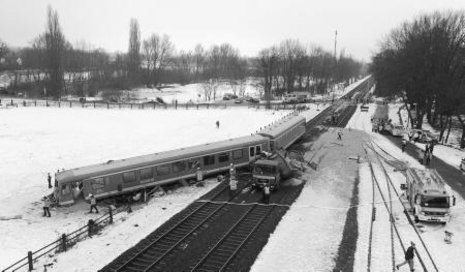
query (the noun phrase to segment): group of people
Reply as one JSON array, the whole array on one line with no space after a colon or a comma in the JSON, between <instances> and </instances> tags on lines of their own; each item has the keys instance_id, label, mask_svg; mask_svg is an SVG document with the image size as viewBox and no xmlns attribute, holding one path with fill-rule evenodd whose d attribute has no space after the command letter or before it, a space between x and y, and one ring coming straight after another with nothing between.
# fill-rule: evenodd
<instances>
[{"instance_id":1,"label":"group of people","mask_svg":"<svg viewBox=\"0 0 465 272\"><path fill-rule=\"evenodd\" d=\"M425 145L424 155L423 160L423 164L425 165L429 165L431 161L433 156L434 144L435 143L431 142Z\"/></svg>"}]
</instances>

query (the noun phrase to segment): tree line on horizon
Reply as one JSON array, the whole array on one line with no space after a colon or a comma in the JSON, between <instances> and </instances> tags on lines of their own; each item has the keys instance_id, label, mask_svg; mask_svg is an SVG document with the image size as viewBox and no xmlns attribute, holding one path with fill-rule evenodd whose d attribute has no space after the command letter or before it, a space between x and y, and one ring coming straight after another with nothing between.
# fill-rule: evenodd
<instances>
[{"instance_id":1,"label":"tree line on horizon","mask_svg":"<svg viewBox=\"0 0 465 272\"><path fill-rule=\"evenodd\" d=\"M454 12L436 12L419 16L410 21L405 22L393 30L383 41L379 51L372 59L371 70L377 83L376 92L379 96L400 97L409 113L411 126L421 130L424 117L434 127L440 130L439 141L446 140L454 123L462 127L461 147L465 149L465 11L456 11Z\"/></svg>"},{"instance_id":2,"label":"tree line on horizon","mask_svg":"<svg viewBox=\"0 0 465 272\"><path fill-rule=\"evenodd\" d=\"M318 46L306 46L298 40L289 39L260 51L257 57L243 57L239 50L228 43L212 45L207 49L199 43L193 50L177 52L169 36L152 33L146 39L142 39L137 19L131 19L129 26L129 43L127 52L111 54L102 49L93 48L84 42L80 42L73 45L67 40L60 25L58 13L49 6L47 10L47 19L45 31L33 39L29 46L17 49L9 48L6 43L0 40L0 73L9 73L14 80L10 87L11 92L27 92L29 96L44 96L58 98L64 95L93 96L100 90L126 90L142 86L153 87L173 83L184 84L201 82L214 94L216 89L222 81L243 86L248 78L253 77L259 79L259 86L267 97L297 90L323 94L336 83L347 82L365 72L363 63L341 52L338 57Z\"/></svg>"}]
</instances>

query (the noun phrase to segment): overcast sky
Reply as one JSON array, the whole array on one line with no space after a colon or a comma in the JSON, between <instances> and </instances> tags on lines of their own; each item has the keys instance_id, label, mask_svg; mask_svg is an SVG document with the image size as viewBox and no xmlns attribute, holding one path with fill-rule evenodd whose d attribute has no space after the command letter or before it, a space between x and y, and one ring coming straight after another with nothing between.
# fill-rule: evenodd
<instances>
[{"instance_id":1,"label":"overcast sky","mask_svg":"<svg viewBox=\"0 0 465 272\"><path fill-rule=\"evenodd\" d=\"M96 47L100 47L110 51L127 51L130 17L136 18L139 22L143 39L152 33L169 34L178 51L192 49L199 43L205 46L227 42L239 49L242 54L250 56L256 55L260 49L270 46L288 38L298 39L305 44L318 44L329 50L333 51L335 30L338 30L338 51L342 50L356 58L369 61L372 53L376 51L379 40L393 28L419 14L436 10L456 10L465 8L465 0L317 0L231 0L227 1L217 0L131 0L0 0L0 38L11 46L26 46L35 37L45 29L47 4L59 12L61 26L68 40L73 43L84 40Z\"/></svg>"}]
</instances>

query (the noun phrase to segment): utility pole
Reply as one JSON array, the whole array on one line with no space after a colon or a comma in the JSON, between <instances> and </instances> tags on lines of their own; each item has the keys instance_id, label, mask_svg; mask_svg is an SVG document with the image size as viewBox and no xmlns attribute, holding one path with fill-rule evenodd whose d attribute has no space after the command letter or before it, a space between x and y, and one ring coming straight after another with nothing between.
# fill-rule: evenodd
<instances>
[{"instance_id":1,"label":"utility pole","mask_svg":"<svg viewBox=\"0 0 465 272\"><path fill-rule=\"evenodd\" d=\"M334 56L336 60L337 58L337 29L335 32L334 50Z\"/></svg>"}]
</instances>

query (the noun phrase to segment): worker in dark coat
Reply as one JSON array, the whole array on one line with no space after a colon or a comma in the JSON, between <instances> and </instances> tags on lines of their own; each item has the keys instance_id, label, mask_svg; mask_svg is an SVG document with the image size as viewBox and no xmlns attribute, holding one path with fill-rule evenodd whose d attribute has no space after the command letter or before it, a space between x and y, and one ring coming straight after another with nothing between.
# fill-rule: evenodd
<instances>
[{"instance_id":1,"label":"worker in dark coat","mask_svg":"<svg viewBox=\"0 0 465 272\"><path fill-rule=\"evenodd\" d=\"M261 201L265 204L269 204L270 200L270 187L269 183L266 183L263 189L263 201Z\"/></svg>"},{"instance_id":2,"label":"worker in dark coat","mask_svg":"<svg viewBox=\"0 0 465 272\"><path fill-rule=\"evenodd\" d=\"M90 213L94 212L93 211L93 209L95 209L96 213L100 213L99 212L97 208L97 204L96 206L97 203L94 195L93 194L89 194L90 200Z\"/></svg>"},{"instance_id":3,"label":"worker in dark coat","mask_svg":"<svg viewBox=\"0 0 465 272\"><path fill-rule=\"evenodd\" d=\"M220 124L219 120L218 122L217 120L216 123L217 128L219 128Z\"/></svg>"},{"instance_id":4,"label":"worker in dark coat","mask_svg":"<svg viewBox=\"0 0 465 272\"><path fill-rule=\"evenodd\" d=\"M410 269L410 271L414 271L414 258L415 248L415 244L412 240L410 246L405 253L405 261L395 266L398 271L400 267L406 264L408 264Z\"/></svg>"},{"instance_id":5,"label":"worker in dark coat","mask_svg":"<svg viewBox=\"0 0 465 272\"><path fill-rule=\"evenodd\" d=\"M47 179L48 183L48 187L49 189L52 188L52 184L51 181L52 179L50 173L48 173Z\"/></svg>"},{"instance_id":6,"label":"worker in dark coat","mask_svg":"<svg viewBox=\"0 0 465 272\"><path fill-rule=\"evenodd\" d=\"M48 197L44 197L43 200L43 212L44 210L43 216L46 216L51 217L50 211L50 207L51 203L49 198Z\"/></svg>"},{"instance_id":7,"label":"worker in dark coat","mask_svg":"<svg viewBox=\"0 0 465 272\"><path fill-rule=\"evenodd\" d=\"M401 144L402 148L402 152L404 152L406 147L407 143L406 139L402 139L402 143Z\"/></svg>"}]
</instances>

